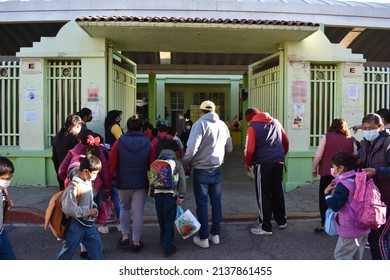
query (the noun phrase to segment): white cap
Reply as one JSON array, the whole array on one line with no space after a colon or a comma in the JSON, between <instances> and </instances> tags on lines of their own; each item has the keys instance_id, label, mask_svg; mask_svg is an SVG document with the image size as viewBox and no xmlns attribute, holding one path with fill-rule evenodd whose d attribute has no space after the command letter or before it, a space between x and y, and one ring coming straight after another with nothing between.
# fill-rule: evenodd
<instances>
[{"instance_id":1,"label":"white cap","mask_svg":"<svg viewBox=\"0 0 390 280\"><path fill-rule=\"evenodd\" d=\"M208 100L201 102L200 109L202 110L206 110L210 111L215 112L215 105L212 101Z\"/></svg>"}]
</instances>

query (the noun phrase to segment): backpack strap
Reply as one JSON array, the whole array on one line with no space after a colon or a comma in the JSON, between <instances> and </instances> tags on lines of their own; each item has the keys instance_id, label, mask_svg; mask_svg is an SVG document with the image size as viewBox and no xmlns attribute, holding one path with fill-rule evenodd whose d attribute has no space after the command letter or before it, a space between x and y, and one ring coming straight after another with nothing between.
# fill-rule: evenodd
<instances>
[{"instance_id":1,"label":"backpack strap","mask_svg":"<svg viewBox=\"0 0 390 280\"><path fill-rule=\"evenodd\" d=\"M81 188L78 182L74 180L73 180L69 182L68 185L71 184L75 186L77 191L76 200L77 198L77 205L81 204L80 203L81 197Z\"/></svg>"}]
</instances>

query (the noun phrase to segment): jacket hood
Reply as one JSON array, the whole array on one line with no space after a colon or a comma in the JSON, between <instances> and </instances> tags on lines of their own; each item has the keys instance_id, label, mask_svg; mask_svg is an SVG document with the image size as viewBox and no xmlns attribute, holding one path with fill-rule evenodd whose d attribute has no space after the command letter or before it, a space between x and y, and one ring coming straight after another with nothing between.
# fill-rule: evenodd
<instances>
[{"instance_id":1,"label":"jacket hood","mask_svg":"<svg viewBox=\"0 0 390 280\"><path fill-rule=\"evenodd\" d=\"M266 112L261 112L253 116L252 121L253 122L261 122L268 123L272 121L274 119Z\"/></svg>"},{"instance_id":2,"label":"jacket hood","mask_svg":"<svg viewBox=\"0 0 390 280\"><path fill-rule=\"evenodd\" d=\"M176 151L175 153L173 150L168 149L164 149L162 150L161 151L159 157L162 156L167 156L173 159L177 159Z\"/></svg>"},{"instance_id":3,"label":"jacket hood","mask_svg":"<svg viewBox=\"0 0 390 280\"><path fill-rule=\"evenodd\" d=\"M201 117L201 118L208 121L212 122L216 122L219 121L219 117L218 114L217 114L214 112L210 112L205 114Z\"/></svg>"}]
</instances>

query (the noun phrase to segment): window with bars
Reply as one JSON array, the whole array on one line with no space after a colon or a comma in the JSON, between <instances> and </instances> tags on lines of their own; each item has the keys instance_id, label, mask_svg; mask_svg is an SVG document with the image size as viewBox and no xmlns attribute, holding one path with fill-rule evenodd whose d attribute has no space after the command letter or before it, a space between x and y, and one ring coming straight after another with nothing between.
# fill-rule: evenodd
<instances>
[{"instance_id":1,"label":"window with bars","mask_svg":"<svg viewBox=\"0 0 390 280\"><path fill-rule=\"evenodd\" d=\"M224 114L225 108L225 93L223 92L194 92L193 97L193 105L200 105L203 101L208 100L212 101L217 107L218 105L220 109L219 116L222 121L223 120L225 119L225 112Z\"/></svg>"},{"instance_id":2,"label":"window with bars","mask_svg":"<svg viewBox=\"0 0 390 280\"><path fill-rule=\"evenodd\" d=\"M18 146L19 144L19 73L20 69L19 62L15 61L3 61L0 65L0 146Z\"/></svg>"},{"instance_id":3,"label":"window with bars","mask_svg":"<svg viewBox=\"0 0 390 280\"><path fill-rule=\"evenodd\" d=\"M337 67L334 65L311 65L310 97L311 103L311 110L310 119L311 117L310 125L310 146L318 146L321 138L327 131L332 121L335 117L335 103L337 79Z\"/></svg>"},{"instance_id":4,"label":"window with bars","mask_svg":"<svg viewBox=\"0 0 390 280\"><path fill-rule=\"evenodd\" d=\"M48 105L49 110L48 115L48 130L49 143L51 146L51 140L61 128L68 115L76 112L80 109L81 101L81 79L82 69L80 60L68 60L62 61L54 60L48 62L48 74L47 78L48 84Z\"/></svg>"}]
</instances>

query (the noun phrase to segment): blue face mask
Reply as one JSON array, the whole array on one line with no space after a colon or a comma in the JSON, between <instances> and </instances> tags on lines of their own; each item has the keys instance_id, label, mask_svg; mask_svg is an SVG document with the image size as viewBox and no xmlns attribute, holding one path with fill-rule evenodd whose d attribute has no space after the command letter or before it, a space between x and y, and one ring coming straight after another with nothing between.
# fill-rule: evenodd
<instances>
[{"instance_id":1,"label":"blue face mask","mask_svg":"<svg viewBox=\"0 0 390 280\"><path fill-rule=\"evenodd\" d=\"M368 141L373 141L378 138L379 134L379 130L370 130L366 131L363 131L363 137Z\"/></svg>"}]
</instances>

